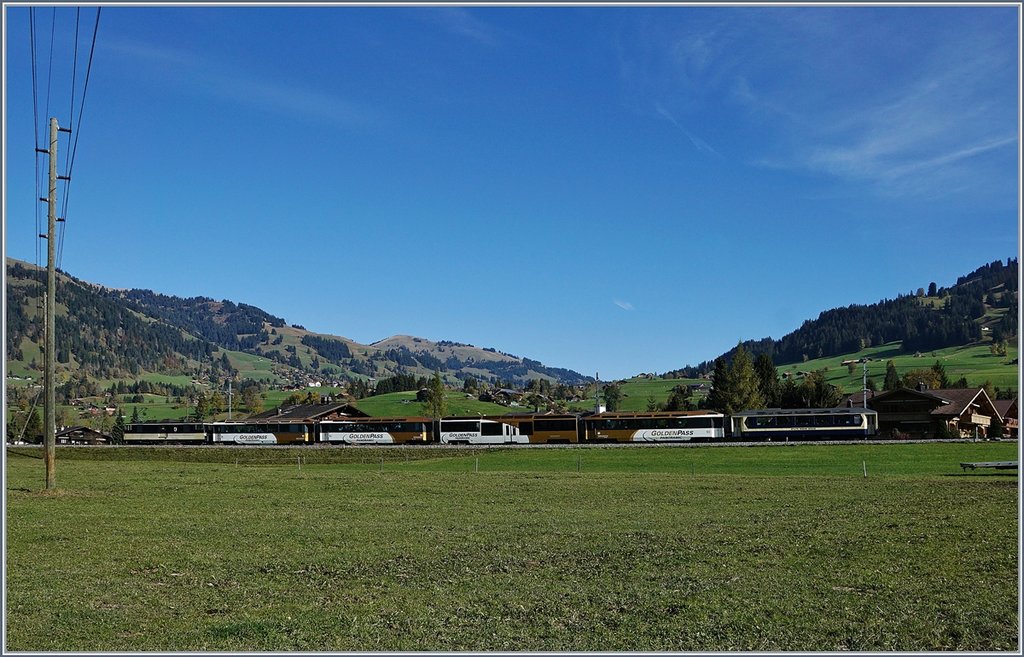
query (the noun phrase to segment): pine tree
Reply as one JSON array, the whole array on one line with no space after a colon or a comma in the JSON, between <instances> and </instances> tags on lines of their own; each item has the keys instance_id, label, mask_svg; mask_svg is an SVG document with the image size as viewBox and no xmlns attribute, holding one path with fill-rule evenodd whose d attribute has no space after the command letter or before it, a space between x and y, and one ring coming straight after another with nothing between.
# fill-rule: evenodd
<instances>
[{"instance_id":1,"label":"pine tree","mask_svg":"<svg viewBox=\"0 0 1024 657\"><path fill-rule=\"evenodd\" d=\"M112 443L117 444L124 444L125 423L124 418L119 408L115 408L115 421L111 433Z\"/></svg>"},{"instance_id":2,"label":"pine tree","mask_svg":"<svg viewBox=\"0 0 1024 657\"><path fill-rule=\"evenodd\" d=\"M730 375L730 369L724 357L717 357L714 362L714 367L712 375L712 387L710 392L705 399L705 407L709 409L725 413L732 412L726 410L729 406L729 396L731 388Z\"/></svg>"},{"instance_id":3,"label":"pine tree","mask_svg":"<svg viewBox=\"0 0 1024 657\"><path fill-rule=\"evenodd\" d=\"M691 393L688 387L684 385L678 385L673 388L668 400L662 410L671 411L696 410L691 399Z\"/></svg>"},{"instance_id":4,"label":"pine tree","mask_svg":"<svg viewBox=\"0 0 1024 657\"><path fill-rule=\"evenodd\" d=\"M771 357L766 353L760 353L755 361L754 368L757 374L759 383L759 389L763 398L763 402L767 407L774 408L780 407L781 403L781 386L776 369Z\"/></svg>"},{"instance_id":5,"label":"pine tree","mask_svg":"<svg viewBox=\"0 0 1024 657\"><path fill-rule=\"evenodd\" d=\"M935 373L941 389L945 389L950 387L950 381L947 376L943 364L937 359L932 368L933 372Z\"/></svg>"},{"instance_id":6,"label":"pine tree","mask_svg":"<svg viewBox=\"0 0 1024 657\"><path fill-rule=\"evenodd\" d=\"M894 362L891 360L887 362L886 369L886 373L883 385L883 391L890 391L899 389L901 385L900 378L896 369Z\"/></svg>"},{"instance_id":7,"label":"pine tree","mask_svg":"<svg viewBox=\"0 0 1024 657\"><path fill-rule=\"evenodd\" d=\"M759 388L759 378L755 370L748 351L739 343L731 363L727 364L723 358L716 359L713 377L713 388L705 403L706 407L727 414L731 414L740 411L764 408L764 399Z\"/></svg>"}]
</instances>

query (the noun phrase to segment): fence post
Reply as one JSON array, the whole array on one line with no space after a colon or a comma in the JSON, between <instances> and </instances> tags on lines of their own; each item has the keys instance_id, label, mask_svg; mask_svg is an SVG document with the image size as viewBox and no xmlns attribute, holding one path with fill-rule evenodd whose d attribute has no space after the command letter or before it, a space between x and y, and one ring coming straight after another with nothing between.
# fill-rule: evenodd
<instances>
[{"instance_id":1,"label":"fence post","mask_svg":"<svg viewBox=\"0 0 1024 657\"><path fill-rule=\"evenodd\" d=\"M862 461L863 471L863 477L866 478L867 478L867 472L866 465L866 461Z\"/></svg>"}]
</instances>

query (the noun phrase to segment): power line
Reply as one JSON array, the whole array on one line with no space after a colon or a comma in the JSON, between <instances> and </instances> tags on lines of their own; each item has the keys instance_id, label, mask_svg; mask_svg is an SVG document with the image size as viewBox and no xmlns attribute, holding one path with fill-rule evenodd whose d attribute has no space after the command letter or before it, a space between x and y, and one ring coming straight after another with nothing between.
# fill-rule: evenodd
<instances>
[{"instance_id":1,"label":"power line","mask_svg":"<svg viewBox=\"0 0 1024 657\"><path fill-rule=\"evenodd\" d=\"M75 96L77 76L78 43L80 16L80 8L76 8L75 34L73 56L73 62L70 107L68 117L69 122L73 119L74 115ZM65 175L69 175L69 166L65 170Z\"/></svg>"},{"instance_id":2,"label":"power line","mask_svg":"<svg viewBox=\"0 0 1024 657\"><path fill-rule=\"evenodd\" d=\"M56 11L56 7L54 7L52 12L50 49L48 71L46 106L45 110L44 117L48 117L49 115L50 96L52 88L52 75L53 57L55 34Z\"/></svg>"},{"instance_id":3,"label":"power line","mask_svg":"<svg viewBox=\"0 0 1024 657\"><path fill-rule=\"evenodd\" d=\"M63 205L62 216L65 220L61 222L59 243L57 257L57 266L59 267L62 260L64 238L66 229L67 211L73 167L79 138L81 133L81 126L90 78L101 11L102 7L97 7L97 11L87 67L84 82L82 97L77 124L74 130L74 137L68 166ZM76 59L77 57L77 44L76 46ZM72 115L69 120L73 119Z\"/></svg>"},{"instance_id":4,"label":"power line","mask_svg":"<svg viewBox=\"0 0 1024 657\"><path fill-rule=\"evenodd\" d=\"M36 247L35 258L35 264L38 269L40 262L40 245L38 236L41 230L40 223L40 207L38 201L40 194L39 150L38 131L38 104L37 67L36 61L34 7L29 7L29 14L31 60L32 70L33 114L35 158L35 171L34 175L35 189L35 222L36 234L35 243Z\"/></svg>"}]
</instances>

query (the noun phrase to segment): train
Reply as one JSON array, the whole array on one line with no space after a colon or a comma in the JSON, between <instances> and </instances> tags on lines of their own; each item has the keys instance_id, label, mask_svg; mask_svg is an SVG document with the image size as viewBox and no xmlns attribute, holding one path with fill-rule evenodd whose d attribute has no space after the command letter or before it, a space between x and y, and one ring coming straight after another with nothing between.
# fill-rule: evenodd
<instances>
[{"instance_id":1,"label":"train","mask_svg":"<svg viewBox=\"0 0 1024 657\"><path fill-rule=\"evenodd\" d=\"M661 444L733 442L805 441L866 439L876 436L878 427L877 412L862 408L823 408L819 409L763 409L739 412L729 415L711 411L646 412L606 412L584 415L513 414L509 415L434 418L418 416L400 417L355 417L307 422L260 420L196 423L164 421L128 424L124 432L124 443L138 445L427 445L500 445L638 443Z\"/></svg>"}]
</instances>

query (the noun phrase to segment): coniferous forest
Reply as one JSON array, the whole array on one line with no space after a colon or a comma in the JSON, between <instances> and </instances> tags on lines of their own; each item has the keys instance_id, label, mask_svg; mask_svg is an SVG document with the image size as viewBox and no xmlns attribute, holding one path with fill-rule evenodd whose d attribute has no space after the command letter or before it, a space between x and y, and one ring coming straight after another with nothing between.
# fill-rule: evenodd
<instances>
[{"instance_id":1,"label":"coniferous forest","mask_svg":"<svg viewBox=\"0 0 1024 657\"><path fill-rule=\"evenodd\" d=\"M902 340L904 351L910 353L927 351L976 342L982 338L980 320L991 307L1008 309L990 337L996 342L1018 335L1018 259L1004 262L997 260L961 277L949 288L941 288L932 283L927 287L868 305L855 305L823 311L817 319L805 321L799 328L777 340L770 338L742 341L744 348L754 356L766 353L777 366L806 360L852 353L865 348ZM710 360L671 373L688 378L710 373L715 361ZM735 348L722 355L730 361L736 352Z\"/></svg>"}]
</instances>

